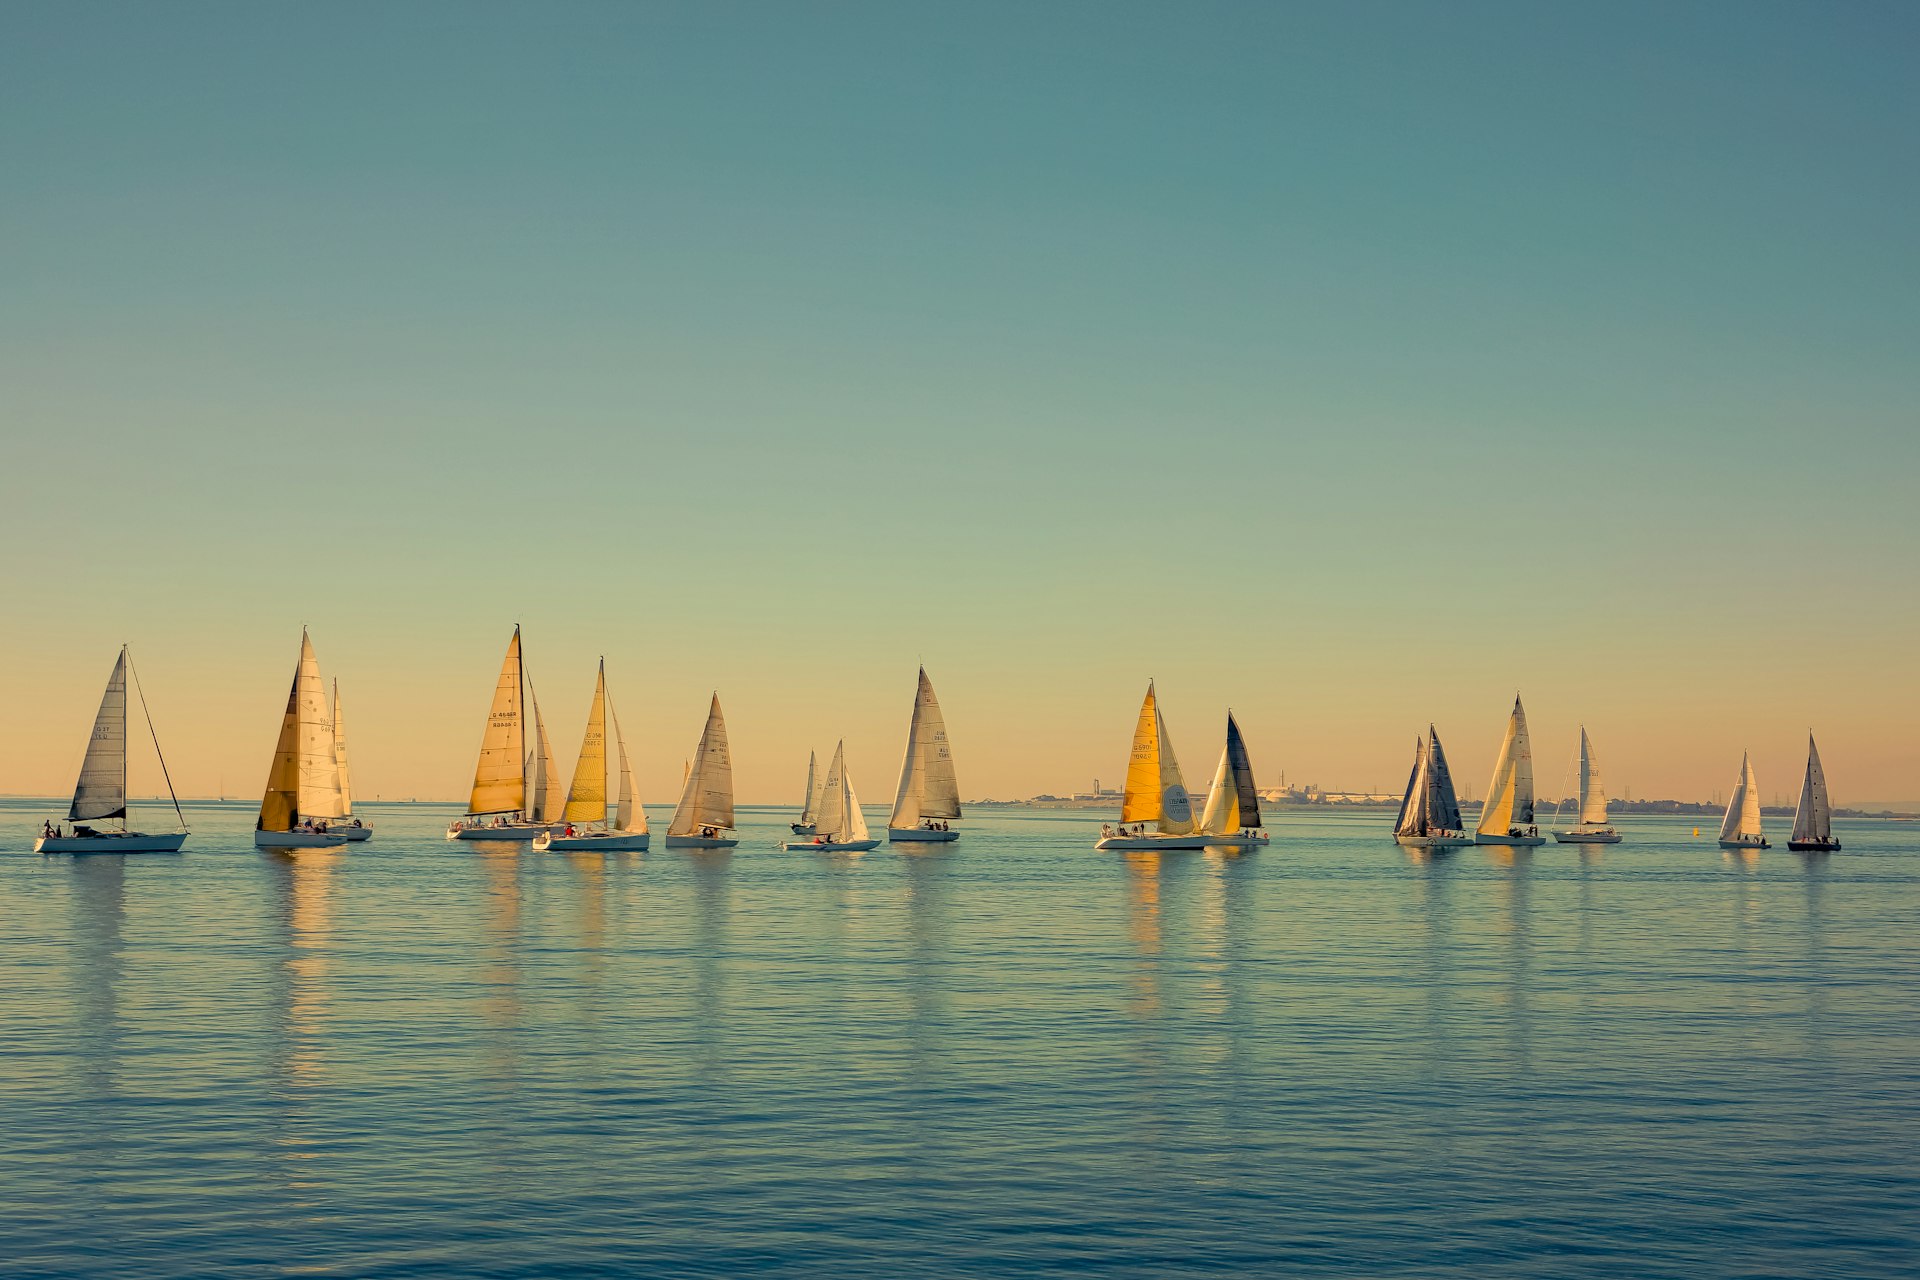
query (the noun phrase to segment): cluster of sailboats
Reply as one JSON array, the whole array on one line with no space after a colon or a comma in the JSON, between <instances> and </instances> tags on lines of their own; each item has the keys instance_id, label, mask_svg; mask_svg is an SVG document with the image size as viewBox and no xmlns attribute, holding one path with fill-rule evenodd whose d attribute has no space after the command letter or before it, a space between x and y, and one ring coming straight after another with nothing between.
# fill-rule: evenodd
<instances>
[{"instance_id":1,"label":"cluster of sailboats","mask_svg":"<svg viewBox=\"0 0 1920 1280\"><path fill-rule=\"evenodd\" d=\"M1545 843L1537 822L1530 741L1523 704L1517 694L1476 829L1467 832L1442 745L1433 726L1416 741L1415 759L1394 829L1395 841L1410 848L1441 849L1475 844L1529 847ZM1550 828L1555 842L1571 844L1617 844L1622 838L1608 818L1608 799L1591 739L1582 725L1578 753L1578 818L1568 829ZM1842 847L1832 833L1830 801L1817 747L1810 732L1806 771L1788 848L1798 851L1836 851ZM1729 849L1763 849L1771 847L1762 830L1760 796L1750 758L1746 754L1719 833L1719 846Z\"/></svg>"},{"instance_id":2,"label":"cluster of sailboats","mask_svg":"<svg viewBox=\"0 0 1920 1280\"><path fill-rule=\"evenodd\" d=\"M448 826L448 840L530 842L535 849L577 852L647 850L652 837L601 660L572 779L563 790L516 626L506 651L487 716L466 815ZM65 823L45 823L37 852L178 852L189 834L127 649L123 645L102 696ZM1104 824L1096 849L1122 851L1256 847L1268 844L1247 743L1229 711L1223 748L1209 791L1197 814L1173 750L1154 686L1150 681L1135 726L1118 824ZM256 825L255 846L276 849L323 847L372 838L373 830L354 815L345 716L337 679L328 693L311 640L304 631ZM1468 831L1439 736L1432 724L1416 741L1413 765L1394 827L1394 839L1408 848L1439 849L1468 845L1541 846L1530 740L1523 703L1516 695L1478 822ZM886 835L889 842L955 841L962 814L951 746L932 682L920 669L900 777ZM732 769L724 715L716 692L664 839L667 848L727 848L737 845ZM784 849L857 853L876 848L840 743L822 773L810 754L803 806ZM179 824L173 832L148 834L128 825L129 680L138 698ZM1584 725L1578 741L1578 819L1567 828L1548 827L1555 842L1573 844L1617 844L1597 755ZM1805 851L1837 851L1827 782L1811 733L1807 765L1788 848ZM1766 849L1759 790L1750 757L1744 756L1718 837L1724 849Z\"/></svg>"}]
</instances>

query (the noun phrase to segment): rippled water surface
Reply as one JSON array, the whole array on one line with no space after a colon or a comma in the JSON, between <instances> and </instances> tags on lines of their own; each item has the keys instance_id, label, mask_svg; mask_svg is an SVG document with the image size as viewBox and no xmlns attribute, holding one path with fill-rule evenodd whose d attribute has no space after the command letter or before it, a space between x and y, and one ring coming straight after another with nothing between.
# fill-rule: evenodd
<instances>
[{"instance_id":1,"label":"rippled water surface","mask_svg":"<svg viewBox=\"0 0 1920 1280\"><path fill-rule=\"evenodd\" d=\"M988 809L953 847L839 857L775 852L780 813L749 813L740 850L583 857L443 841L447 807L370 807L378 837L345 853L256 854L249 806L199 806L184 856L41 858L26 851L47 803L0 803L0 1272L9 1277L744 1275L1294 1274L1466 1276L1912 1276L1920 1266L1920 827L1843 823L1844 854L1726 857L1683 822L1627 819L1623 846L1411 859L1382 835L1388 815L1280 816L1274 847L1248 856L1094 854L1084 815Z\"/></svg>"}]
</instances>

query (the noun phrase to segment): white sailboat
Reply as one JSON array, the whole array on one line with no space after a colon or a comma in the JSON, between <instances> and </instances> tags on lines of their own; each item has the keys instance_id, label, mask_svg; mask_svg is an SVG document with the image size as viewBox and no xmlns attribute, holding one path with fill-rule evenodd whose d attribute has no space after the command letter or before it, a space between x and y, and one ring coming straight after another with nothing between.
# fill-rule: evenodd
<instances>
[{"instance_id":1,"label":"white sailboat","mask_svg":"<svg viewBox=\"0 0 1920 1280\"><path fill-rule=\"evenodd\" d=\"M1262 830L1258 794L1248 752L1235 718L1229 711L1225 745L1203 809L1199 830L1207 836L1207 846L1241 848L1261 846L1269 843L1269 836Z\"/></svg>"},{"instance_id":2,"label":"white sailboat","mask_svg":"<svg viewBox=\"0 0 1920 1280\"><path fill-rule=\"evenodd\" d=\"M602 659L583 742L561 816L565 828L560 832L542 832L533 842L534 849L561 852L615 852L647 850L650 839L643 806L638 804L624 739L606 693ZM611 718L618 753L619 787L618 810L610 815L606 727Z\"/></svg>"},{"instance_id":3,"label":"white sailboat","mask_svg":"<svg viewBox=\"0 0 1920 1280\"><path fill-rule=\"evenodd\" d=\"M1535 825L1533 776L1529 737L1524 710L1517 694L1475 835L1475 844L1535 847L1545 842Z\"/></svg>"},{"instance_id":4,"label":"white sailboat","mask_svg":"<svg viewBox=\"0 0 1920 1280\"><path fill-rule=\"evenodd\" d=\"M447 839L529 841L550 828L560 806L548 793L546 779L551 773L551 749L536 713L535 750L527 750L524 709L531 697L524 669L520 628L516 625L500 670L477 763L467 816L449 825ZM535 778L536 768L546 772Z\"/></svg>"},{"instance_id":5,"label":"white sailboat","mask_svg":"<svg viewBox=\"0 0 1920 1280\"><path fill-rule=\"evenodd\" d=\"M371 838L372 829L353 814L351 776L348 760L344 711L336 678L333 682L331 721L335 762L340 796L340 823L331 824L331 829L351 842L365 841Z\"/></svg>"},{"instance_id":6,"label":"white sailboat","mask_svg":"<svg viewBox=\"0 0 1920 1280\"><path fill-rule=\"evenodd\" d=\"M1158 709L1154 684L1151 680L1137 720L1124 787L1120 827L1116 828L1103 824L1103 838L1096 843L1096 849L1125 851L1142 850L1199 849L1209 845L1210 837L1197 832L1192 805Z\"/></svg>"},{"instance_id":7,"label":"white sailboat","mask_svg":"<svg viewBox=\"0 0 1920 1280\"><path fill-rule=\"evenodd\" d=\"M823 783L819 808L815 816L816 836L810 841L785 841L783 849L820 852L854 852L872 850L881 842L876 838L872 838L844 760L844 742L838 744Z\"/></svg>"},{"instance_id":8,"label":"white sailboat","mask_svg":"<svg viewBox=\"0 0 1920 1280\"><path fill-rule=\"evenodd\" d=\"M789 825L793 834L810 836L816 834L815 821L821 796L820 784L823 780L816 777L817 758L815 753L810 751L802 809L799 820Z\"/></svg>"},{"instance_id":9,"label":"white sailboat","mask_svg":"<svg viewBox=\"0 0 1920 1280\"><path fill-rule=\"evenodd\" d=\"M1580 727L1579 788L1580 815L1577 824L1569 830L1553 830L1555 842L1581 844L1618 843L1622 838L1608 820L1608 799L1602 782L1600 769L1586 730Z\"/></svg>"},{"instance_id":10,"label":"white sailboat","mask_svg":"<svg viewBox=\"0 0 1920 1280\"><path fill-rule=\"evenodd\" d=\"M1764 837L1761 822L1759 790L1749 756L1744 752L1741 773L1729 802L1719 836L1719 843L1722 848L1737 849L1765 849L1771 847Z\"/></svg>"},{"instance_id":11,"label":"white sailboat","mask_svg":"<svg viewBox=\"0 0 1920 1280\"><path fill-rule=\"evenodd\" d=\"M664 841L667 848L732 848L739 840L730 834L735 818L730 756L724 719L716 693L712 698L709 713L695 757L687 771L682 793Z\"/></svg>"},{"instance_id":12,"label":"white sailboat","mask_svg":"<svg viewBox=\"0 0 1920 1280\"><path fill-rule=\"evenodd\" d=\"M67 818L76 824L69 835L48 822L33 848L43 854L104 852L121 853L178 852L189 834L176 796L173 801L180 828L173 833L149 834L128 828L128 802L127 679L132 667L127 647L123 646L106 686L80 770ZM81 823L118 820L118 829L103 830ZM142 696L141 703L158 756L158 741ZM172 798L174 792L162 757L160 766Z\"/></svg>"},{"instance_id":13,"label":"white sailboat","mask_svg":"<svg viewBox=\"0 0 1920 1280\"><path fill-rule=\"evenodd\" d=\"M330 829L341 814L340 780L334 749L332 722L313 647L304 628L300 651L256 826L255 843L258 848L290 849L344 845L347 837Z\"/></svg>"},{"instance_id":14,"label":"white sailboat","mask_svg":"<svg viewBox=\"0 0 1920 1280\"><path fill-rule=\"evenodd\" d=\"M942 713L924 667L920 668L916 694L895 805L888 823L888 840L902 842L945 842L957 840L959 833L948 824L961 817L957 782Z\"/></svg>"},{"instance_id":15,"label":"white sailboat","mask_svg":"<svg viewBox=\"0 0 1920 1280\"><path fill-rule=\"evenodd\" d=\"M1841 844L1831 833L1831 804L1823 769L1813 737L1810 731L1808 760L1801 793L1788 846L1790 850L1810 852L1841 850Z\"/></svg>"},{"instance_id":16,"label":"white sailboat","mask_svg":"<svg viewBox=\"0 0 1920 1280\"><path fill-rule=\"evenodd\" d=\"M1416 753L1413 767L1394 831L1396 842L1409 848L1442 849L1472 844L1476 839L1465 828L1446 758L1434 727L1430 723L1428 735L1416 739Z\"/></svg>"}]
</instances>

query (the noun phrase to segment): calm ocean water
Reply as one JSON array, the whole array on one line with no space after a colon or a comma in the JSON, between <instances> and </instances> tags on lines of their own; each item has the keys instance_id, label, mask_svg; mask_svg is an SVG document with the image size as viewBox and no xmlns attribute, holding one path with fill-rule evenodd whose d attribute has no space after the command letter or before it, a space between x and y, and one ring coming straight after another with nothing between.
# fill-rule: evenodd
<instances>
[{"instance_id":1,"label":"calm ocean water","mask_svg":"<svg viewBox=\"0 0 1920 1280\"><path fill-rule=\"evenodd\" d=\"M47 803L0 803L0 1272L7 1276L916 1276L1293 1274L1461 1276L1913 1276L1920 1258L1920 825L1841 823L1842 855L1727 857L1683 822L1628 818L1621 847L1413 860L1384 835L1391 815L1280 816L1273 848L1244 856L1095 854L1096 819L1026 810L982 810L957 847L837 858L771 850L784 813L749 813L739 851L583 857L444 842L447 806L369 806L377 841L341 854L259 855L250 846L251 804L190 809L195 835L182 857L44 859L26 852Z\"/></svg>"}]
</instances>

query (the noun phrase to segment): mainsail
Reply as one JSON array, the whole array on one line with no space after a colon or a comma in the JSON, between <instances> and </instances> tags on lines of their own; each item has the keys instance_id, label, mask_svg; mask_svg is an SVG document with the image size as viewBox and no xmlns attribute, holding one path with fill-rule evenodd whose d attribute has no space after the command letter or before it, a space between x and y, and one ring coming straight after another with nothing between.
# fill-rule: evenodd
<instances>
[{"instance_id":1,"label":"mainsail","mask_svg":"<svg viewBox=\"0 0 1920 1280\"><path fill-rule=\"evenodd\" d=\"M1426 823L1428 808L1428 753L1425 739L1417 735L1415 757L1394 829L1395 836L1422 836L1428 834Z\"/></svg>"},{"instance_id":2,"label":"mainsail","mask_svg":"<svg viewBox=\"0 0 1920 1280\"><path fill-rule=\"evenodd\" d=\"M520 629L516 626L504 658L481 747L468 810L471 815L517 813L526 806L526 767L524 737L522 656Z\"/></svg>"},{"instance_id":3,"label":"mainsail","mask_svg":"<svg viewBox=\"0 0 1920 1280\"><path fill-rule=\"evenodd\" d=\"M1760 800L1756 778L1748 755L1744 752L1741 773L1728 805L1719 837L1722 841L1735 840L1757 840L1762 836Z\"/></svg>"},{"instance_id":4,"label":"mainsail","mask_svg":"<svg viewBox=\"0 0 1920 1280\"><path fill-rule=\"evenodd\" d=\"M681 797L669 828L669 835L689 835L699 827L731 828L734 824L734 807L730 757L723 715L715 693L695 758L688 769Z\"/></svg>"},{"instance_id":5,"label":"mainsail","mask_svg":"<svg viewBox=\"0 0 1920 1280\"><path fill-rule=\"evenodd\" d=\"M1121 823L1150 822L1163 834L1188 834L1194 832L1192 806L1158 710L1154 685L1151 681L1138 718L1126 777L1121 817Z\"/></svg>"},{"instance_id":6,"label":"mainsail","mask_svg":"<svg viewBox=\"0 0 1920 1280\"><path fill-rule=\"evenodd\" d=\"M1464 830L1464 823L1447 761L1436 731L1430 723L1427 773L1428 825L1430 831L1460 832Z\"/></svg>"},{"instance_id":7,"label":"mainsail","mask_svg":"<svg viewBox=\"0 0 1920 1280\"><path fill-rule=\"evenodd\" d=\"M1586 730L1581 726L1579 775L1580 793L1580 813L1579 822L1581 826L1604 827L1608 821L1608 800L1601 778L1600 769Z\"/></svg>"},{"instance_id":8,"label":"mainsail","mask_svg":"<svg viewBox=\"0 0 1920 1280\"><path fill-rule=\"evenodd\" d=\"M1521 699L1517 695L1487 794L1487 798L1477 830L1480 834L1504 836L1515 827L1525 828L1534 822L1534 790L1528 730Z\"/></svg>"},{"instance_id":9,"label":"mainsail","mask_svg":"<svg viewBox=\"0 0 1920 1280\"><path fill-rule=\"evenodd\" d=\"M352 791L347 749L347 733L344 720L344 712L336 678L333 682L333 695L331 716L340 816L348 817L352 815Z\"/></svg>"},{"instance_id":10,"label":"mainsail","mask_svg":"<svg viewBox=\"0 0 1920 1280\"><path fill-rule=\"evenodd\" d=\"M1823 769L1811 732L1809 738L1809 752L1803 786L1795 816L1791 837L1792 842L1825 842L1831 840L1831 809L1829 795Z\"/></svg>"},{"instance_id":11,"label":"mainsail","mask_svg":"<svg viewBox=\"0 0 1920 1280\"><path fill-rule=\"evenodd\" d=\"M551 742L545 729L531 681L527 680L527 700L533 718L535 746L527 765L529 794L528 817L534 822L551 823L560 821L563 804Z\"/></svg>"},{"instance_id":12,"label":"mainsail","mask_svg":"<svg viewBox=\"0 0 1920 1280\"><path fill-rule=\"evenodd\" d=\"M300 653L258 821L260 831L291 831L302 818L338 818L340 795L325 688L319 676L317 657L304 630Z\"/></svg>"},{"instance_id":13,"label":"mainsail","mask_svg":"<svg viewBox=\"0 0 1920 1280\"><path fill-rule=\"evenodd\" d=\"M1259 798L1248 753L1234 717L1229 712L1226 744L1208 796L1199 829L1207 834L1228 834L1260 826Z\"/></svg>"},{"instance_id":14,"label":"mainsail","mask_svg":"<svg viewBox=\"0 0 1920 1280\"><path fill-rule=\"evenodd\" d=\"M620 780L617 808L614 818L614 828L622 833L643 834L649 831L644 806L639 802L627 751L617 717L609 701L608 714L612 721L617 748Z\"/></svg>"},{"instance_id":15,"label":"mainsail","mask_svg":"<svg viewBox=\"0 0 1920 1280\"><path fill-rule=\"evenodd\" d=\"M608 780L606 742L606 703L603 660L600 665L581 748L561 816L564 821L605 823L608 816Z\"/></svg>"},{"instance_id":16,"label":"mainsail","mask_svg":"<svg viewBox=\"0 0 1920 1280\"><path fill-rule=\"evenodd\" d=\"M924 819L956 819L961 817L957 783L943 717L930 681L923 666L919 672L915 701L896 800L888 825L897 829L917 828Z\"/></svg>"},{"instance_id":17,"label":"mainsail","mask_svg":"<svg viewBox=\"0 0 1920 1280\"><path fill-rule=\"evenodd\" d=\"M803 795L803 807L799 821L801 825L815 824L820 795L816 780L817 757L815 752L810 751L805 788Z\"/></svg>"},{"instance_id":18,"label":"mainsail","mask_svg":"<svg viewBox=\"0 0 1920 1280\"><path fill-rule=\"evenodd\" d=\"M128 654L123 646L109 679L98 710L70 806L69 819L79 821L126 817L127 737L126 667Z\"/></svg>"}]
</instances>

